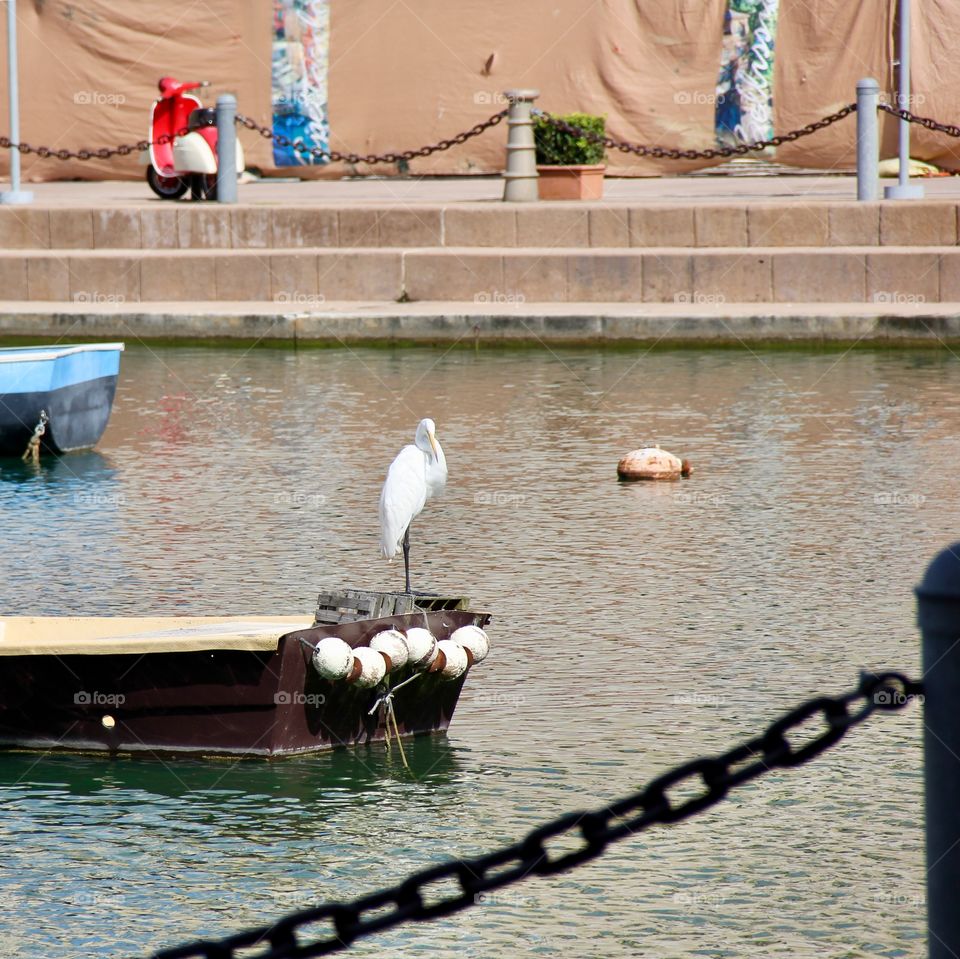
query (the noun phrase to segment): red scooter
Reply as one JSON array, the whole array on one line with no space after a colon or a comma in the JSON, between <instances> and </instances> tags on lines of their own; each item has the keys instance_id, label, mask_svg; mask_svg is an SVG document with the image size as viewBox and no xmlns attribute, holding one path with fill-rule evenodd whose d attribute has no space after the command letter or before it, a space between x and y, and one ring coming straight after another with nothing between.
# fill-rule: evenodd
<instances>
[{"instance_id":1,"label":"red scooter","mask_svg":"<svg viewBox=\"0 0 960 959\"><path fill-rule=\"evenodd\" d=\"M217 133L215 108L205 108L199 99L187 91L210 85L207 81L182 83L170 77L163 77L158 84L161 95L152 106L149 134L151 145L146 155L148 184L160 199L179 199L190 189L192 200L216 200L217 166ZM238 139L236 151L237 173L244 171L244 159L242 147ZM163 144L155 142L165 133L172 138Z\"/></svg>"}]
</instances>

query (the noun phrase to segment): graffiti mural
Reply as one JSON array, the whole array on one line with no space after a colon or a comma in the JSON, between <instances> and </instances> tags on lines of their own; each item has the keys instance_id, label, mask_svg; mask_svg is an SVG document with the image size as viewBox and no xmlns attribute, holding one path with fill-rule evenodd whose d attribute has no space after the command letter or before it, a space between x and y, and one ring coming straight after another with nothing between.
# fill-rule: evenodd
<instances>
[{"instance_id":1,"label":"graffiti mural","mask_svg":"<svg viewBox=\"0 0 960 959\"><path fill-rule=\"evenodd\" d=\"M734 146L744 142L768 139L774 135L772 100L774 54L779 5L779 0L729 0L725 16L721 64L717 87L716 114L716 137L719 145Z\"/></svg>"},{"instance_id":2,"label":"graffiti mural","mask_svg":"<svg viewBox=\"0 0 960 959\"><path fill-rule=\"evenodd\" d=\"M295 144L327 150L329 146L327 86L329 38L329 0L273 0L272 88L273 133L288 137ZM325 163L325 159L298 152L293 146L281 147L274 143L274 162L276 166L288 166Z\"/></svg>"}]
</instances>

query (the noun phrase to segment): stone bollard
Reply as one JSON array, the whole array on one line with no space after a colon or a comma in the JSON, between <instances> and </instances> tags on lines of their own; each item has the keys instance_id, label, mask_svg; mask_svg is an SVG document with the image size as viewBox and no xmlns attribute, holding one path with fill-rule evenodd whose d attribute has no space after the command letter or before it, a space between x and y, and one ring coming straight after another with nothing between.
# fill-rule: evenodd
<instances>
[{"instance_id":1,"label":"stone bollard","mask_svg":"<svg viewBox=\"0 0 960 959\"><path fill-rule=\"evenodd\" d=\"M238 179L236 167L236 153L237 141L236 122L237 104L236 97L230 93L218 96L216 107L217 141L217 159L218 167L216 200L221 203L236 203L238 196Z\"/></svg>"},{"instance_id":2,"label":"stone bollard","mask_svg":"<svg viewBox=\"0 0 960 959\"><path fill-rule=\"evenodd\" d=\"M540 95L538 89L506 90L505 95L509 101L506 168L503 174L505 182L503 200L509 202L529 202L538 200L538 178L532 116L533 101Z\"/></svg>"},{"instance_id":3,"label":"stone bollard","mask_svg":"<svg viewBox=\"0 0 960 959\"><path fill-rule=\"evenodd\" d=\"M922 635L923 689L923 761L925 796L928 935L929 959L955 959L960 953L960 911L957 907L957 896L960 889L960 718L960 548L958 543L940 553L929 566L917 591L918 601L918 623Z\"/></svg>"},{"instance_id":4,"label":"stone bollard","mask_svg":"<svg viewBox=\"0 0 960 959\"><path fill-rule=\"evenodd\" d=\"M879 171L878 109L879 85L874 78L865 78L857 81L857 201L876 201L879 197L878 185Z\"/></svg>"}]
</instances>

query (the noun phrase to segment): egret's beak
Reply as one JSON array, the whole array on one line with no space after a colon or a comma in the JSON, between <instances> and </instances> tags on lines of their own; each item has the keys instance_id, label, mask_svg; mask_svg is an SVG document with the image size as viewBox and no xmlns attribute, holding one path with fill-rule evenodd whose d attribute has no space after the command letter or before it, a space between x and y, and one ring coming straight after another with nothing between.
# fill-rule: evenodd
<instances>
[{"instance_id":1,"label":"egret's beak","mask_svg":"<svg viewBox=\"0 0 960 959\"><path fill-rule=\"evenodd\" d=\"M430 432L428 435L435 459L439 459L438 451L434 433Z\"/></svg>"}]
</instances>

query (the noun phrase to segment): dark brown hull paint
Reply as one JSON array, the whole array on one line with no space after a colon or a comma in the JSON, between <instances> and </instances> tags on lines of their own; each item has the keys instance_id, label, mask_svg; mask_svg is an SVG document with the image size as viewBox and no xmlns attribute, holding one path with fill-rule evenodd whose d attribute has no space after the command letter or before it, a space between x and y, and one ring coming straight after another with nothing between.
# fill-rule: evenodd
<instances>
[{"instance_id":1,"label":"dark brown hull paint","mask_svg":"<svg viewBox=\"0 0 960 959\"><path fill-rule=\"evenodd\" d=\"M366 645L374 634L393 625L401 629L426 625L441 640L465 624L487 625L489 615L470 611L445 611L403 615L307 629L282 636L275 652L229 651L170 652L129 655L44 655L4 657L0 674L0 748L122 753L187 754L274 758L384 740L383 710L367 714L380 693L322 679L311 666L309 651L299 639L313 644L324 636L337 635L354 647ZM466 677L447 682L434 674L426 674L394 695L395 713L401 734L428 734L447 730ZM411 676L408 667L391 674L391 686ZM105 715L114 719L112 729L103 724Z\"/></svg>"}]
</instances>

